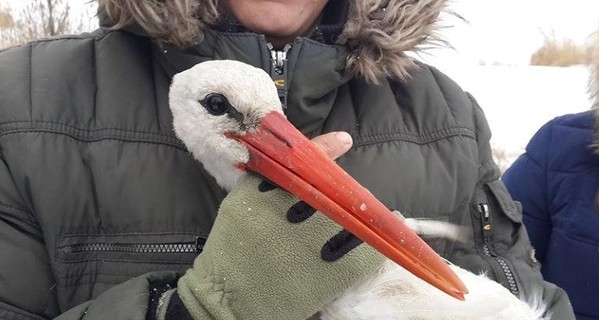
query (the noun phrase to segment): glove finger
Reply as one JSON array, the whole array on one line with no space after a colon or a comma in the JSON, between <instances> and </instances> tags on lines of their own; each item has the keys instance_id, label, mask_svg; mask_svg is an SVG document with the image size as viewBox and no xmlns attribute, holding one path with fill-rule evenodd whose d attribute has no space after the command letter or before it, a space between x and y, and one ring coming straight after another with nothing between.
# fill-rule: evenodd
<instances>
[{"instance_id":1,"label":"glove finger","mask_svg":"<svg viewBox=\"0 0 599 320\"><path fill-rule=\"evenodd\" d=\"M303 201L300 201L293 205L287 212L287 220L292 223L299 223L304 221L313 215L317 211L309 205ZM266 179L263 179L258 186L259 192L266 192L271 191L278 188L278 186L272 182Z\"/></svg>"},{"instance_id":2,"label":"glove finger","mask_svg":"<svg viewBox=\"0 0 599 320\"><path fill-rule=\"evenodd\" d=\"M258 186L258 190L261 192L266 192L271 191L277 188L278 188L278 186L272 182L266 179L263 179Z\"/></svg>"},{"instance_id":3,"label":"glove finger","mask_svg":"<svg viewBox=\"0 0 599 320\"><path fill-rule=\"evenodd\" d=\"M316 210L309 205L303 201L300 201L293 205L287 212L287 220L292 223L299 223L304 221L311 217L316 211Z\"/></svg>"},{"instance_id":4,"label":"glove finger","mask_svg":"<svg viewBox=\"0 0 599 320\"><path fill-rule=\"evenodd\" d=\"M364 242L345 229L340 232L327 241L322 248L321 253L321 258L325 261L329 262L333 262L343 257L343 256Z\"/></svg>"},{"instance_id":5,"label":"glove finger","mask_svg":"<svg viewBox=\"0 0 599 320\"><path fill-rule=\"evenodd\" d=\"M358 246L363 242L345 229L328 240L322 248L321 253L322 259L328 262L336 261ZM299 201L289 208L286 215L287 219L290 223L299 223L303 222L312 216L317 211L304 201ZM260 182L258 188L260 192L266 192L278 188L278 186L272 182L266 179L265 179Z\"/></svg>"}]
</instances>

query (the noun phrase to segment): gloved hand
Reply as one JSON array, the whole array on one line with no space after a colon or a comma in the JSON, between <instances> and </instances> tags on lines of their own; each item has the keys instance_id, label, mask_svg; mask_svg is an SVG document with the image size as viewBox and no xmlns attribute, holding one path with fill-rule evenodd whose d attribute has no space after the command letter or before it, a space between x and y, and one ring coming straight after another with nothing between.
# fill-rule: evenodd
<instances>
[{"instance_id":1,"label":"gloved hand","mask_svg":"<svg viewBox=\"0 0 599 320\"><path fill-rule=\"evenodd\" d=\"M309 215L306 220L293 223L288 220L288 210L298 203L298 199L286 192L277 188L267 191L258 191L262 180L249 174L225 199L221 205L219 213L203 251L194 262L194 266L179 280L177 293L194 319L306 319L356 282L375 272L385 259L370 247L365 245L359 246L333 261L325 261L321 256L323 245L342 229L320 213Z\"/></svg>"}]
</instances>

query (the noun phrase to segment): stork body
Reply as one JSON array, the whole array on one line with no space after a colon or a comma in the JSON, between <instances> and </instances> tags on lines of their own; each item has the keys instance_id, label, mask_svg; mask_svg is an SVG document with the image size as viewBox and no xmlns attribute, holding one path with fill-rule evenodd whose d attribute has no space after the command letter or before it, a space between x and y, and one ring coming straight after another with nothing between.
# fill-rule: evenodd
<instances>
[{"instance_id":1,"label":"stork body","mask_svg":"<svg viewBox=\"0 0 599 320\"><path fill-rule=\"evenodd\" d=\"M482 320L542 320L546 308L541 302L540 296L525 302L518 299L505 288L496 282L483 275L476 275L455 265L451 266L469 289L465 301L456 300L436 290L432 290L428 284L415 277L400 266L390 261L386 261L376 274L369 279L351 288L321 311L321 320L355 320L378 319L411 320L461 320L465 319Z\"/></svg>"},{"instance_id":2,"label":"stork body","mask_svg":"<svg viewBox=\"0 0 599 320\"><path fill-rule=\"evenodd\" d=\"M225 190L234 188L239 178L249 170L258 172L308 203L390 258L371 278L349 290L322 310L322 319L517 319L526 320L541 319L543 306L531 307L514 296L502 286L482 275L475 275L456 266L449 266L410 230L416 228L422 233L452 238L452 230L438 232L438 227L429 228L430 222L425 228L415 220L401 222L356 182L317 150L284 119L276 90L269 76L261 70L236 61L211 61L202 63L174 77L169 98L176 133L194 155ZM326 166L328 180L324 179L314 167Z\"/></svg>"}]
</instances>

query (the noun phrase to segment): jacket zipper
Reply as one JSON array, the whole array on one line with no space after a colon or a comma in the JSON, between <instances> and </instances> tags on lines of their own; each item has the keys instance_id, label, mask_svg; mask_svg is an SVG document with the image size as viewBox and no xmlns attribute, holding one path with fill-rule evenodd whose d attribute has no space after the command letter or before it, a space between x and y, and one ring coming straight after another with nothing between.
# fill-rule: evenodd
<instances>
[{"instance_id":1,"label":"jacket zipper","mask_svg":"<svg viewBox=\"0 0 599 320\"><path fill-rule=\"evenodd\" d=\"M487 203L482 203L478 205L478 211L480 215L483 238L483 244L482 248L485 256L489 257L498 264L507 282L509 291L516 296L519 297L519 289L512 271L507 261L496 252L495 251L492 246L492 239L493 227L491 222L489 206Z\"/></svg>"},{"instance_id":2,"label":"jacket zipper","mask_svg":"<svg viewBox=\"0 0 599 320\"><path fill-rule=\"evenodd\" d=\"M291 44L287 44L282 50L275 50L272 44L268 43L267 45L269 50L271 54L271 67L270 74L273 81L277 89L278 95L283 107L284 112L287 106L288 80L287 78L288 76L287 68L288 64L288 54L291 48Z\"/></svg>"},{"instance_id":3,"label":"jacket zipper","mask_svg":"<svg viewBox=\"0 0 599 320\"><path fill-rule=\"evenodd\" d=\"M107 243L101 242L76 244L63 246L59 248L60 253L71 254L95 252L110 252L133 253L198 253L202 251L206 240L200 237L196 237L196 240L192 242L166 243L146 243L142 244L120 243Z\"/></svg>"}]
</instances>

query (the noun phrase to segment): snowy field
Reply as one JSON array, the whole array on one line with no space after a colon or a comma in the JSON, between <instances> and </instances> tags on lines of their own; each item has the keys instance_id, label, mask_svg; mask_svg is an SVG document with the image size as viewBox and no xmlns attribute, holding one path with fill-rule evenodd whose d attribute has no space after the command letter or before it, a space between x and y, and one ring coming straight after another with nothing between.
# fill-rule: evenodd
<instances>
[{"instance_id":1,"label":"snowy field","mask_svg":"<svg viewBox=\"0 0 599 320\"><path fill-rule=\"evenodd\" d=\"M544 123L559 115L579 112L590 109L592 104L587 88L588 78L588 69L581 67L558 68L553 67L515 66L480 66L476 65L468 66L438 66L439 69L451 77L465 90L473 94L485 112L492 130L492 144L496 154L500 155L500 166L504 167L513 161L524 149L528 141Z\"/></svg>"}]
</instances>

